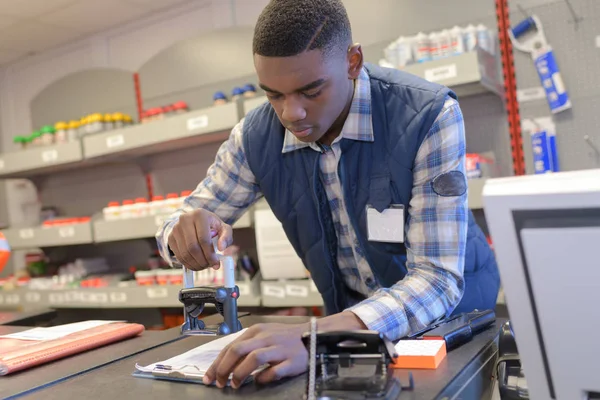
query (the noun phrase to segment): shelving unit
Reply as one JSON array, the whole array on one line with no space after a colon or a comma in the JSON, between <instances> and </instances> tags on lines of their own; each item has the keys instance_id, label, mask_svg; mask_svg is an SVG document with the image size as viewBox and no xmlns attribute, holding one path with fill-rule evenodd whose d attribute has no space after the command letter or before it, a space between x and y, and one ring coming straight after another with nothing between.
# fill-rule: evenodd
<instances>
[{"instance_id":1,"label":"shelving unit","mask_svg":"<svg viewBox=\"0 0 600 400\"><path fill-rule=\"evenodd\" d=\"M84 244L88 244L93 242L91 223L81 223L72 225L45 227L28 228L14 229L7 229L2 231L13 250L43 247L66 246Z\"/></svg>"},{"instance_id":2,"label":"shelving unit","mask_svg":"<svg viewBox=\"0 0 600 400\"><path fill-rule=\"evenodd\" d=\"M176 308L183 307L178 300L178 296L181 286L177 285L153 286L144 286L130 285L132 286L97 288L82 288L47 290L30 290L23 287L13 291L0 292L0 306L8 306L20 304L30 307L42 305L46 307L59 308L165 308L171 307ZM237 282L241 295L238 301L238 307L258 307L261 303L261 298L255 282Z\"/></svg>"},{"instance_id":3,"label":"shelving unit","mask_svg":"<svg viewBox=\"0 0 600 400\"><path fill-rule=\"evenodd\" d=\"M459 97L473 95L490 92L500 95L503 91L500 80L497 57L482 49L477 49L477 51L470 52L450 57L407 66L403 70L424 79L444 85L453 90Z\"/></svg>"},{"instance_id":4,"label":"shelving unit","mask_svg":"<svg viewBox=\"0 0 600 400\"><path fill-rule=\"evenodd\" d=\"M10 153L0 154L0 178L10 178L49 173L70 168L74 164L82 161L83 157L81 142L77 141L63 144L36 147Z\"/></svg>"},{"instance_id":5,"label":"shelving unit","mask_svg":"<svg viewBox=\"0 0 600 400\"><path fill-rule=\"evenodd\" d=\"M180 115L168 117L162 120L141 124L126 128L83 137L83 144L84 158L88 159L99 157L119 157L136 156L167 151L198 144L217 142L225 139L239 119L236 102L225 105L197 110Z\"/></svg>"},{"instance_id":6,"label":"shelving unit","mask_svg":"<svg viewBox=\"0 0 600 400\"><path fill-rule=\"evenodd\" d=\"M100 219L93 222L93 234L94 242L100 243L148 238L154 237L158 229L162 224L164 220L168 215L157 215L152 216L111 221ZM252 226L252 213L248 210L233 226L233 229L248 228Z\"/></svg>"},{"instance_id":7,"label":"shelving unit","mask_svg":"<svg viewBox=\"0 0 600 400\"><path fill-rule=\"evenodd\" d=\"M301 280L261 281L261 289L262 305L265 307L300 307L323 306L322 298L312 280L308 279Z\"/></svg>"}]
</instances>

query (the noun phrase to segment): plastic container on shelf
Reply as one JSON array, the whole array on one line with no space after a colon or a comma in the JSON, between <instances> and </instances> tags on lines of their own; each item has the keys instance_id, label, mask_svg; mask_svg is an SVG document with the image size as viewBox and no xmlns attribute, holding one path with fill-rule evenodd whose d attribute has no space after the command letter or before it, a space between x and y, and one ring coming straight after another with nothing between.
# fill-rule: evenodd
<instances>
[{"instance_id":1,"label":"plastic container on shelf","mask_svg":"<svg viewBox=\"0 0 600 400\"><path fill-rule=\"evenodd\" d=\"M455 26L448 32L450 33L451 47L451 54L456 55L463 54L465 51L465 46L464 41L463 30L460 26Z\"/></svg>"},{"instance_id":2,"label":"plastic container on shelf","mask_svg":"<svg viewBox=\"0 0 600 400\"><path fill-rule=\"evenodd\" d=\"M156 272L155 270L152 270L148 271L136 271L134 274L137 284L141 286L148 286L155 285L156 283Z\"/></svg>"},{"instance_id":3,"label":"plastic container on shelf","mask_svg":"<svg viewBox=\"0 0 600 400\"><path fill-rule=\"evenodd\" d=\"M105 130L105 131L114 129L114 124L112 116L113 115L109 113L105 113L103 117L103 130Z\"/></svg>"},{"instance_id":4,"label":"plastic container on shelf","mask_svg":"<svg viewBox=\"0 0 600 400\"><path fill-rule=\"evenodd\" d=\"M183 270L179 268L177 269L168 269L169 284L174 285L182 285L183 283Z\"/></svg>"},{"instance_id":5,"label":"plastic container on shelf","mask_svg":"<svg viewBox=\"0 0 600 400\"><path fill-rule=\"evenodd\" d=\"M134 201L130 199L127 199L123 200L122 205L120 208L120 218L123 219L128 219L133 217Z\"/></svg>"},{"instance_id":6,"label":"plastic container on shelf","mask_svg":"<svg viewBox=\"0 0 600 400\"><path fill-rule=\"evenodd\" d=\"M452 41L450 32L447 28L438 33L439 47L440 57L443 58L448 57L452 55Z\"/></svg>"},{"instance_id":7,"label":"plastic container on shelf","mask_svg":"<svg viewBox=\"0 0 600 400\"><path fill-rule=\"evenodd\" d=\"M28 143L27 140L28 140L26 137L22 136L15 136L13 139L13 143L17 146L22 150L26 148Z\"/></svg>"},{"instance_id":8,"label":"plastic container on shelf","mask_svg":"<svg viewBox=\"0 0 600 400\"><path fill-rule=\"evenodd\" d=\"M145 111L143 121L143 123L146 123L154 121L163 119L164 117L163 109L160 107L155 107L149 109Z\"/></svg>"},{"instance_id":9,"label":"plastic container on shelf","mask_svg":"<svg viewBox=\"0 0 600 400\"><path fill-rule=\"evenodd\" d=\"M477 44L477 29L474 25L470 24L463 29L463 34L465 50L467 52L471 52L476 50Z\"/></svg>"},{"instance_id":10,"label":"plastic container on shelf","mask_svg":"<svg viewBox=\"0 0 600 400\"><path fill-rule=\"evenodd\" d=\"M78 137L80 137L80 138L86 135L87 133L88 116L84 116L79 119L78 133Z\"/></svg>"},{"instance_id":11,"label":"plastic container on shelf","mask_svg":"<svg viewBox=\"0 0 600 400\"><path fill-rule=\"evenodd\" d=\"M252 84L248 83L242 88L243 92L243 96L246 98L251 98L256 96L256 87Z\"/></svg>"},{"instance_id":12,"label":"plastic container on shelf","mask_svg":"<svg viewBox=\"0 0 600 400\"><path fill-rule=\"evenodd\" d=\"M429 41L430 55L431 60L434 60L442 58L441 55L441 47L440 36L439 32L431 32L428 37Z\"/></svg>"},{"instance_id":13,"label":"plastic container on shelf","mask_svg":"<svg viewBox=\"0 0 600 400\"><path fill-rule=\"evenodd\" d=\"M488 28L484 24L479 24L476 28L477 45L481 48L492 54L492 45L491 34Z\"/></svg>"},{"instance_id":14,"label":"plastic container on shelf","mask_svg":"<svg viewBox=\"0 0 600 400\"><path fill-rule=\"evenodd\" d=\"M217 91L213 96L213 102L214 106L217 106L226 104L228 100L227 99L226 95L221 91Z\"/></svg>"},{"instance_id":15,"label":"plastic container on shelf","mask_svg":"<svg viewBox=\"0 0 600 400\"><path fill-rule=\"evenodd\" d=\"M29 138L31 145L37 147L42 145L42 136L41 132L37 131L34 131L29 137Z\"/></svg>"},{"instance_id":16,"label":"plastic container on shelf","mask_svg":"<svg viewBox=\"0 0 600 400\"><path fill-rule=\"evenodd\" d=\"M408 38L402 36L396 40L396 48L398 63L398 67L401 68L413 63L414 61L412 46L412 39Z\"/></svg>"},{"instance_id":17,"label":"plastic container on shelf","mask_svg":"<svg viewBox=\"0 0 600 400\"><path fill-rule=\"evenodd\" d=\"M89 122L87 126L87 133L90 134L96 134L102 132L104 129L103 115L99 113L95 113L90 116L90 118Z\"/></svg>"},{"instance_id":18,"label":"plastic container on shelf","mask_svg":"<svg viewBox=\"0 0 600 400\"><path fill-rule=\"evenodd\" d=\"M185 199L186 198L192 194L192 191L190 190L185 190L180 193L182 204Z\"/></svg>"},{"instance_id":19,"label":"plastic container on shelf","mask_svg":"<svg viewBox=\"0 0 600 400\"><path fill-rule=\"evenodd\" d=\"M416 62L425 62L431 60L430 45L429 36L423 32L419 32L413 39L413 44L414 54Z\"/></svg>"},{"instance_id":20,"label":"plastic container on shelf","mask_svg":"<svg viewBox=\"0 0 600 400\"><path fill-rule=\"evenodd\" d=\"M55 129L53 126L49 125L45 125L40 129L42 145L47 146L53 144L55 140Z\"/></svg>"},{"instance_id":21,"label":"plastic container on shelf","mask_svg":"<svg viewBox=\"0 0 600 400\"><path fill-rule=\"evenodd\" d=\"M188 104L184 101L178 101L171 105L172 110L174 114L180 114L187 113L189 110Z\"/></svg>"},{"instance_id":22,"label":"plastic container on shelf","mask_svg":"<svg viewBox=\"0 0 600 400\"><path fill-rule=\"evenodd\" d=\"M124 127L124 117L123 113L119 112L116 112L112 114L113 128L116 129L120 129Z\"/></svg>"},{"instance_id":23,"label":"plastic container on shelf","mask_svg":"<svg viewBox=\"0 0 600 400\"><path fill-rule=\"evenodd\" d=\"M119 203L114 201L113 202L109 202L107 207L103 208L103 214L104 220L108 221L112 221L117 220L121 218L121 207Z\"/></svg>"},{"instance_id":24,"label":"plastic container on shelf","mask_svg":"<svg viewBox=\"0 0 600 400\"><path fill-rule=\"evenodd\" d=\"M55 128L55 132L54 139L56 143L65 143L69 140L67 131L68 129L68 125L65 121L60 121L55 123L54 128Z\"/></svg>"},{"instance_id":25,"label":"plastic container on shelf","mask_svg":"<svg viewBox=\"0 0 600 400\"><path fill-rule=\"evenodd\" d=\"M145 198L140 197L135 199L134 207L132 209L132 216L135 217L144 217L148 215L149 214L148 209L148 203L146 198Z\"/></svg>"},{"instance_id":26,"label":"plastic container on shelf","mask_svg":"<svg viewBox=\"0 0 600 400\"><path fill-rule=\"evenodd\" d=\"M164 214L164 210L165 204L164 197L160 195L157 195L153 196L148 208L149 215L159 215Z\"/></svg>"},{"instance_id":27,"label":"plastic container on shelf","mask_svg":"<svg viewBox=\"0 0 600 400\"><path fill-rule=\"evenodd\" d=\"M243 90L239 87L234 87L232 90L231 96L231 100L234 101L235 101L241 98L243 94Z\"/></svg>"},{"instance_id":28,"label":"plastic container on shelf","mask_svg":"<svg viewBox=\"0 0 600 400\"><path fill-rule=\"evenodd\" d=\"M79 128L80 124L79 121L73 120L72 120L68 123L67 130L67 135L68 141L74 141L78 140L79 136Z\"/></svg>"},{"instance_id":29,"label":"plastic container on shelf","mask_svg":"<svg viewBox=\"0 0 600 400\"><path fill-rule=\"evenodd\" d=\"M127 114L123 114L123 121L125 126L130 126L134 124L134 122L131 116Z\"/></svg>"},{"instance_id":30,"label":"plastic container on shelf","mask_svg":"<svg viewBox=\"0 0 600 400\"><path fill-rule=\"evenodd\" d=\"M179 195L176 193L168 193L165 200L165 205L164 210L165 208L166 213L172 213L176 211L180 208L181 204L181 200Z\"/></svg>"},{"instance_id":31,"label":"plastic container on shelf","mask_svg":"<svg viewBox=\"0 0 600 400\"><path fill-rule=\"evenodd\" d=\"M156 281L158 285L166 285L170 284L170 270L164 269L157 269L155 272L156 277Z\"/></svg>"}]
</instances>

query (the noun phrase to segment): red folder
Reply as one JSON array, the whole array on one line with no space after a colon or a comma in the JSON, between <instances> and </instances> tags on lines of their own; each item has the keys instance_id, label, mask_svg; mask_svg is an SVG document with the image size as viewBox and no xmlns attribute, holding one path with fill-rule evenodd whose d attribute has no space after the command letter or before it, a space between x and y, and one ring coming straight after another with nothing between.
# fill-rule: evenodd
<instances>
[{"instance_id":1,"label":"red folder","mask_svg":"<svg viewBox=\"0 0 600 400\"><path fill-rule=\"evenodd\" d=\"M7 338L0 338L0 375L5 375L46 363L129 338L136 336L144 331L144 325L130 323L114 322L70 334L57 339L42 341L23 340Z\"/></svg>"}]
</instances>

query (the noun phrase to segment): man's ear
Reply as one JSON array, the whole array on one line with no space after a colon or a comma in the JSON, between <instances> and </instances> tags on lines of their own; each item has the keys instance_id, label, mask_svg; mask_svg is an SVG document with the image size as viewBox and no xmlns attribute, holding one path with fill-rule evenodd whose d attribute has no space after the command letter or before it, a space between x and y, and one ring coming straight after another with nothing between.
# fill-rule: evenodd
<instances>
[{"instance_id":1,"label":"man's ear","mask_svg":"<svg viewBox=\"0 0 600 400\"><path fill-rule=\"evenodd\" d=\"M362 49L361 45L358 42L349 47L347 55L348 59L348 78L353 80L358 78L364 63Z\"/></svg>"}]
</instances>

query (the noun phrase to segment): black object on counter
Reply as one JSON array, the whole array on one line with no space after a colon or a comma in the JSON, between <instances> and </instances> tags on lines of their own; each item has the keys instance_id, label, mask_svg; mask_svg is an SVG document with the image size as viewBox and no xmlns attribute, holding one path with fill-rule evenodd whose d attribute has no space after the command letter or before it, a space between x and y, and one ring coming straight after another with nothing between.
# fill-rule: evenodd
<instances>
[{"instance_id":1,"label":"black object on counter","mask_svg":"<svg viewBox=\"0 0 600 400\"><path fill-rule=\"evenodd\" d=\"M179 294L179 301L184 305L184 322L181 328L181 333L187 335L198 335L209 334L226 335L240 331L242 326L238 318L237 305L237 299L239 296L239 290L238 286L228 288L220 286L205 286L182 289ZM225 319L215 327L207 327L203 321L198 319L207 303L215 305L217 312Z\"/></svg>"},{"instance_id":2,"label":"black object on counter","mask_svg":"<svg viewBox=\"0 0 600 400\"><path fill-rule=\"evenodd\" d=\"M403 390L410 390L414 388L412 374L409 374L409 386L403 387L399 379L395 377L390 365L393 359L397 356L393 344L382 334L376 331L362 330L360 331L338 331L318 333L314 336L316 343L315 359L309 359L309 363L315 363L313 370L321 372L319 376L315 377L314 396L317 399L329 398L334 399L397 399ZM364 374L356 375L350 375L348 371L354 371L354 366L375 366L375 373L371 375ZM308 349L311 345L311 333L305 333L302 338L303 342ZM307 392L310 400L310 381L307 379Z\"/></svg>"},{"instance_id":3,"label":"black object on counter","mask_svg":"<svg viewBox=\"0 0 600 400\"><path fill-rule=\"evenodd\" d=\"M446 343L446 349L449 351L462 345L468 342L478 333L486 329L494 323L496 319L494 311L490 310L480 311L476 311L460 314L448 321L441 324L433 329L426 332L422 335L422 339L442 338Z\"/></svg>"}]
</instances>

